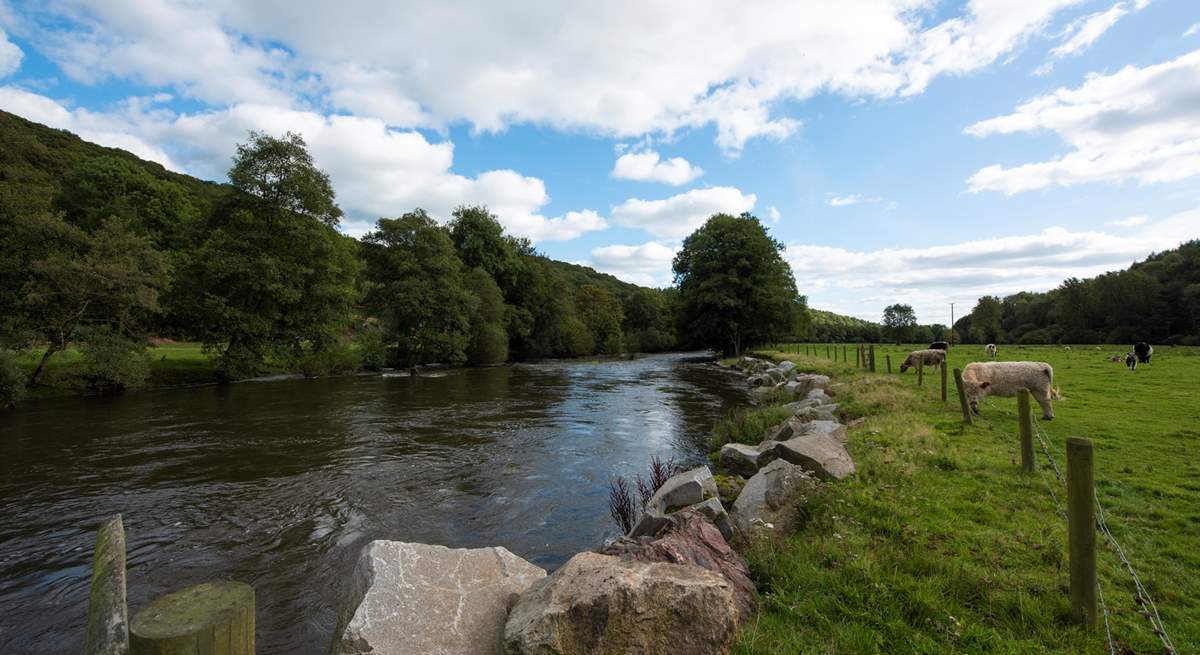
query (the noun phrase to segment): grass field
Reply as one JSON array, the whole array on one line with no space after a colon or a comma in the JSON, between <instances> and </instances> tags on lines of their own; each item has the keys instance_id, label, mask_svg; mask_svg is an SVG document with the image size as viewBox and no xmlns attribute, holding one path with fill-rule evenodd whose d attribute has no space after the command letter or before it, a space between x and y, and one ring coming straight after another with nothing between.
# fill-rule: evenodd
<instances>
[{"instance_id":1,"label":"grass field","mask_svg":"<svg viewBox=\"0 0 1200 655\"><path fill-rule=\"evenodd\" d=\"M826 360L824 345L816 346L818 357L769 350L761 355L794 360L802 369L832 374L839 385L837 399L849 417L866 416L865 423L851 430L850 448L859 470L853 479L826 488L824 495L808 505L805 527L788 539L757 546L747 555L763 596L762 612L742 633L738 653L1108 653L1103 628L1090 633L1074 626L1069 617L1066 525L1058 516L1041 475L1020 472L1015 399L990 398L981 403L982 416L971 426L963 426L951 375L948 402L940 401L938 374L926 371L925 385L917 388L915 372L888 375L882 371L890 353L894 372L910 348L876 346L877 374L862 373L854 365L854 346L848 348L849 364ZM1200 443L1200 348L1156 348L1154 362L1133 372L1105 358L1124 349L1109 347L1001 347L999 359L1050 362L1064 399L1055 403L1056 420L1040 423L1060 468L1065 464L1065 438L1079 435L1094 440L1096 487L1111 528L1153 598L1179 653L1200 652ZM1136 604L1133 583L1112 550L1098 540L1098 572L1119 653L1163 653L1163 647ZM985 359L982 346L956 346L948 356L952 368ZM1057 486L1043 454L1035 443L1039 468Z\"/></svg>"},{"instance_id":2,"label":"grass field","mask_svg":"<svg viewBox=\"0 0 1200 655\"><path fill-rule=\"evenodd\" d=\"M149 388L208 383L216 380L214 365L207 355L202 352L201 344L184 342L164 342L147 349L151 371L145 385ZM42 385L31 389L31 394L35 396L74 394L79 392L80 352L73 347L52 356L47 366ZM31 373L43 353L40 349L21 352L19 360Z\"/></svg>"}]
</instances>

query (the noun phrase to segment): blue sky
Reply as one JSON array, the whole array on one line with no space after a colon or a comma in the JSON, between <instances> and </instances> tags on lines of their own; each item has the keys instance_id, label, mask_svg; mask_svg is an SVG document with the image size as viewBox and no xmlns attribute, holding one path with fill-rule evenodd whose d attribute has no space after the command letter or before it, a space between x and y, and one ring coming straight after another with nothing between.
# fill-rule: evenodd
<instances>
[{"instance_id":1,"label":"blue sky","mask_svg":"<svg viewBox=\"0 0 1200 655\"><path fill-rule=\"evenodd\" d=\"M1190 0L1030 0L690 3L495 3L487 2L399 3L216 0L202 3L143 0L0 2L0 108L205 178L222 180L235 145L251 130L301 132L334 182L348 233L360 235L380 216L395 216L420 205L443 219L455 204L487 203L511 232L531 237L548 256L586 264L641 284L670 284L670 259L684 236L715 211L753 211L782 243L810 305L877 320L886 303L912 303L923 322L948 322L950 301L967 310L981 294L1050 289L1066 277L1098 274L1200 235L1200 5Z\"/></svg>"}]
</instances>

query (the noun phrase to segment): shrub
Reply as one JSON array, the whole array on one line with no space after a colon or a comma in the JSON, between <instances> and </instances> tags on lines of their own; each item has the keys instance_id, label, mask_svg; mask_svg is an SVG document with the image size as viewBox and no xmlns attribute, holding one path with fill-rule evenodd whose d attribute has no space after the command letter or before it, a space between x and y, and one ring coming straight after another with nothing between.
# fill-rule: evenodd
<instances>
[{"instance_id":1,"label":"shrub","mask_svg":"<svg viewBox=\"0 0 1200 655\"><path fill-rule=\"evenodd\" d=\"M360 360L359 356L349 344L342 342L338 342L319 349L306 352L300 359L298 365L299 371L306 377L318 377L357 369Z\"/></svg>"},{"instance_id":2,"label":"shrub","mask_svg":"<svg viewBox=\"0 0 1200 655\"><path fill-rule=\"evenodd\" d=\"M11 407L25 395L28 376L14 354L8 351L0 351L0 408Z\"/></svg>"},{"instance_id":3,"label":"shrub","mask_svg":"<svg viewBox=\"0 0 1200 655\"><path fill-rule=\"evenodd\" d=\"M383 339L382 332L377 329L367 329L358 335L355 342L358 350L358 358L362 368L368 370L380 370L388 365L389 357L388 349Z\"/></svg>"},{"instance_id":4,"label":"shrub","mask_svg":"<svg viewBox=\"0 0 1200 655\"><path fill-rule=\"evenodd\" d=\"M504 326L495 324L484 324L473 327L472 339L467 351L468 361L474 365L486 366L500 364L508 359L508 335Z\"/></svg>"},{"instance_id":5,"label":"shrub","mask_svg":"<svg viewBox=\"0 0 1200 655\"><path fill-rule=\"evenodd\" d=\"M79 344L81 354L82 378L86 388L103 394L116 393L142 386L149 375L149 359L144 342L126 337L106 327L97 327L87 331Z\"/></svg>"}]
</instances>

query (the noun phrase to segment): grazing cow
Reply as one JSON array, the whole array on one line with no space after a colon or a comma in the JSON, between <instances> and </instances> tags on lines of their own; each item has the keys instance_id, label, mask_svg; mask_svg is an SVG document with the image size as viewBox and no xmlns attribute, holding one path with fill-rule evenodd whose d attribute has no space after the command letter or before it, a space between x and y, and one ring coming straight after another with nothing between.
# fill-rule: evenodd
<instances>
[{"instance_id":1,"label":"grazing cow","mask_svg":"<svg viewBox=\"0 0 1200 655\"><path fill-rule=\"evenodd\" d=\"M988 357L994 359L997 355L997 347L995 343L987 345L985 350Z\"/></svg>"},{"instance_id":2,"label":"grazing cow","mask_svg":"<svg viewBox=\"0 0 1200 655\"><path fill-rule=\"evenodd\" d=\"M1111 355L1108 359L1109 362L1120 362L1124 359L1121 355Z\"/></svg>"},{"instance_id":3,"label":"grazing cow","mask_svg":"<svg viewBox=\"0 0 1200 655\"><path fill-rule=\"evenodd\" d=\"M934 341L927 349L947 351L949 346L949 344L945 341Z\"/></svg>"},{"instance_id":4,"label":"grazing cow","mask_svg":"<svg viewBox=\"0 0 1200 655\"><path fill-rule=\"evenodd\" d=\"M1054 418L1051 400L1058 397L1058 392L1053 387L1053 368L1045 362L978 362L967 365L962 374L966 397L973 412L978 414L978 401L989 395L1008 397L1015 396L1018 390L1026 388L1041 407L1044 420L1050 420Z\"/></svg>"},{"instance_id":5,"label":"grazing cow","mask_svg":"<svg viewBox=\"0 0 1200 655\"><path fill-rule=\"evenodd\" d=\"M1129 352L1125 357L1125 364L1131 371L1137 369L1138 359L1134 352Z\"/></svg>"},{"instance_id":6,"label":"grazing cow","mask_svg":"<svg viewBox=\"0 0 1200 655\"><path fill-rule=\"evenodd\" d=\"M1150 363L1151 357L1153 353L1153 347L1149 344L1143 341L1135 344L1133 352L1136 356L1139 363Z\"/></svg>"},{"instance_id":7,"label":"grazing cow","mask_svg":"<svg viewBox=\"0 0 1200 655\"><path fill-rule=\"evenodd\" d=\"M919 361L925 367L931 367L935 369L943 364L945 360L946 352L942 350L931 349L912 351L900 366L900 372L902 373L909 369L917 366Z\"/></svg>"}]
</instances>

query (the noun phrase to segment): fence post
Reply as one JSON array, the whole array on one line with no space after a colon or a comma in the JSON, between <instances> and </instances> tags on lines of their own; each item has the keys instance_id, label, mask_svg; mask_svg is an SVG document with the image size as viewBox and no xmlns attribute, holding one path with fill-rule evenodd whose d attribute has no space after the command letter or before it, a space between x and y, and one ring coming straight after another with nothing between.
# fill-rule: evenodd
<instances>
[{"instance_id":1,"label":"fence post","mask_svg":"<svg viewBox=\"0 0 1200 655\"><path fill-rule=\"evenodd\" d=\"M847 346L843 344L842 353L842 361L843 363L847 363Z\"/></svg>"},{"instance_id":2,"label":"fence post","mask_svg":"<svg viewBox=\"0 0 1200 655\"><path fill-rule=\"evenodd\" d=\"M940 389L941 393L941 400L946 403L947 399L947 384L948 380L947 365L945 361L939 366L940 370L940 379L941 385Z\"/></svg>"},{"instance_id":3,"label":"fence post","mask_svg":"<svg viewBox=\"0 0 1200 655\"><path fill-rule=\"evenodd\" d=\"M246 584L232 581L198 584L157 598L135 616L130 626L130 655L168 655L178 653L201 655L255 655L255 601L253 588Z\"/></svg>"},{"instance_id":4,"label":"fence post","mask_svg":"<svg viewBox=\"0 0 1200 655\"><path fill-rule=\"evenodd\" d=\"M887 373L890 374L892 373L892 369L891 365L890 354L885 354L885 358Z\"/></svg>"},{"instance_id":5,"label":"fence post","mask_svg":"<svg viewBox=\"0 0 1200 655\"><path fill-rule=\"evenodd\" d=\"M856 348L856 368L861 368L861 361L862 349L860 344Z\"/></svg>"},{"instance_id":6,"label":"fence post","mask_svg":"<svg viewBox=\"0 0 1200 655\"><path fill-rule=\"evenodd\" d=\"M1031 395L1027 389L1020 389L1017 396L1021 459L1022 470L1031 474L1034 470L1034 456L1032 440L1032 419L1030 406Z\"/></svg>"},{"instance_id":7,"label":"fence post","mask_svg":"<svg viewBox=\"0 0 1200 655\"><path fill-rule=\"evenodd\" d=\"M972 424L973 420L971 414L970 408L967 401L961 370L957 368L953 370L963 418L964 424Z\"/></svg>"},{"instance_id":8,"label":"fence post","mask_svg":"<svg viewBox=\"0 0 1200 655\"><path fill-rule=\"evenodd\" d=\"M1089 440L1077 437L1067 438L1067 479L1068 523L1071 611L1074 620L1090 628L1095 627L1097 616L1097 582L1095 544L1096 540L1093 476L1093 443Z\"/></svg>"},{"instance_id":9,"label":"fence post","mask_svg":"<svg viewBox=\"0 0 1200 655\"><path fill-rule=\"evenodd\" d=\"M917 359L917 386L923 386L923 359Z\"/></svg>"},{"instance_id":10,"label":"fence post","mask_svg":"<svg viewBox=\"0 0 1200 655\"><path fill-rule=\"evenodd\" d=\"M102 524L97 533L92 569L84 644L84 655L125 655L129 649L126 586L126 552L122 518L119 513Z\"/></svg>"},{"instance_id":11,"label":"fence post","mask_svg":"<svg viewBox=\"0 0 1200 655\"><path fill-rule=\"evenodd\" d=\"M876 372L876 366L875 351L874 344L871 343L869 353L869 368L872 373Z\"/></svg>"},{"instance_id":12,"label":"fence post","mask_svg":"<svg viewBox=\"0 0 1200 655\"><path fill-rule=\"evenodd\" d=\"M830 346L828 345L826 345L826 358L829 359L830 357Z\"/></svg>"}]
</instances>

